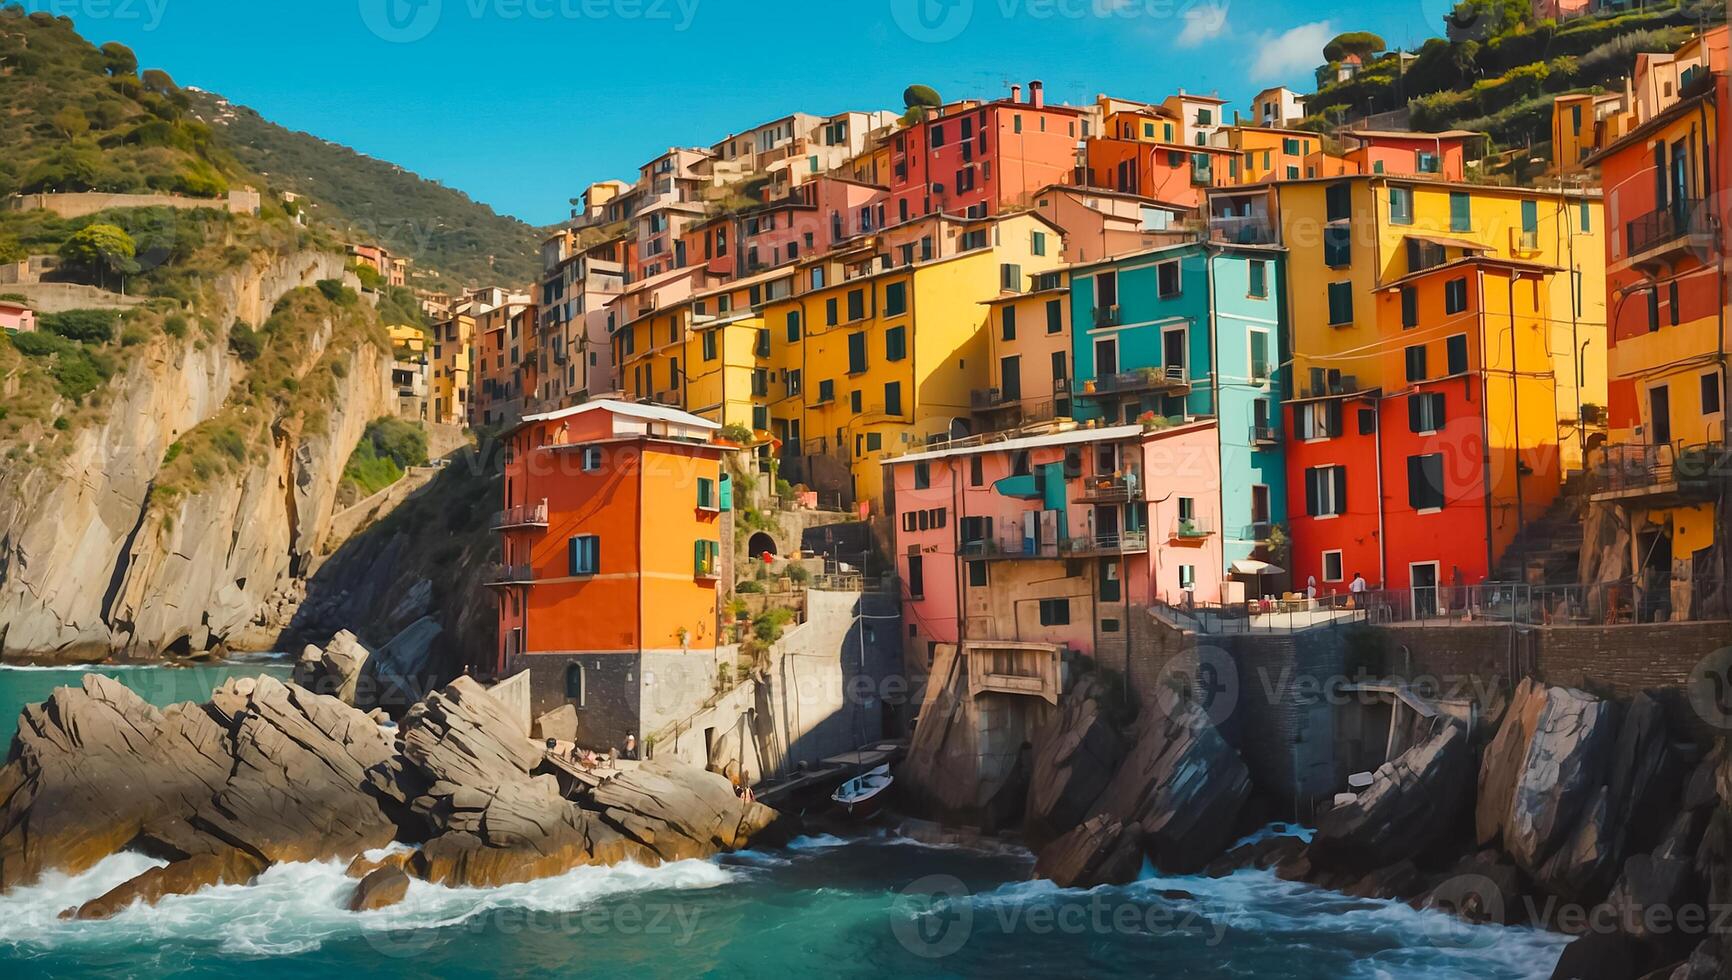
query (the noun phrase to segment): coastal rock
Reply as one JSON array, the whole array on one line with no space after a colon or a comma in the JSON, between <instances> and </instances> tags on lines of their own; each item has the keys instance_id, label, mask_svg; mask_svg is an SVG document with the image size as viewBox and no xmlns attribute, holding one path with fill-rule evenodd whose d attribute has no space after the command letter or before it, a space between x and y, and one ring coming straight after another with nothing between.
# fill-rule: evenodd
<instances>
[{"instance_id":1,"label":"coastal rock","mask_svg":"<svg viewBox=\"0 0 1732 980\"><path fill-rule=\"evenodd\" d=\"M1476 924L1510 925L1522 921L1526 908L1523 901L1522 882L1520 871L1497 850L1487 849L1462 859L1447 874L1412 903L1416 907L1442 911Z\"/></svg>"},{"instance_id":2,"label":"coastal rock","mask_svg":"<svg viewBox=\"0 0 1732 980\"><path fill-rule=\"evenodd\" d=\"M1570 837L1533 876L1547 892L1581 902L1593 902L1602 896L1617 865L1623 827L1613 823L1609 810L1610 788L1602 786L1596 790Z\"/></svg>"},{"instance_id":3,"label":"coastal rock","mask_svg":"<svg viewBox=\"0 0 1732 980\"><path fill-rule=\"evenodd\" d=\"M357 704L357 684L361 673L371 654L352 632L345 630L335 635L323 650L310 645L306 647L295 665L292 679L295 684L315 693L333 696L351 705Z\"/></svg>"},{"instance_id":4,"label":"coastal rock","mask_svg":"<svg viewBox=\"0 0 1732 980\"><path fill-rule=\"evenodd\" d=\"M367 661L363 674L373 695L368 707L379 706L395 716L423 698L433 684L436 673L432 660L434 645L444 630L432 617L423 617L406 627L381 648Z\"/></svg>"},{"instance_id":5,"label":"coastal rock","mask_svg":"<svg viewBox=\"0 0 1732 980\"><path fill-rule=\"evenodd\" d=\"M266 863L338 859L391 842L396 833L392 795L377 788L394 786L391 738L354 707L269 678L227 682L206 706L184 704L158 710L116 681L87 674L80 688L58 688L44 704L26 707L0 786L0 892L36 881L45 870L79 873L108 855L130 846L177 860L238 849Z\"/></svg>"},{"instance_id":6,"label":"coastal rock","mask_svg":"<svg viewBox=\"0 0 1732 980\"><path fill-rule=\"evenodd\" d=\"M1652 954L1641 942L1629 936L1617 933L1589 933L1574 940L1565 947L1551 975L1552 980L1628 980L1643 973Z\"/></svg>"},{"instance_id":7,"label":"coastal rock","mask_svg":"<svg viewBox=\"0 0 1732 980\"><path fill-rule=\"evenodd\" d=\"M384 908L400 903L406 895L412 878L400 867L380 867L359 881L347 905L350 911L370 911Z\"/></svg>"},{"instance_id":8,"label":"coastal rock","mask_svg":"<svg viewBox=\"0 0 1732 980\"><path fill-rule=\"evenodd\" d=\"M1517 687L1503 713L1503 721L1483 755L1478 776L1475 818L1477 844L1482 847L1502 844L1505 826L1509 817L1511 804L1539 715L1545 704L1545 688L1531 678L1524 678Z\"/></svg>"},{"instance_id":9,"label":"coastal rock","mask_svg":"<svg viewBox=\"0 0 1732 980\"><path fill-rule=\"evenodd\" d=\"M1194 702L1179 702L1168 712L1149 706L1141 720L1136 743L1096 803L1095 813L1126 825L1139 824L1145 853L1159 870L1186 875L1201 870L1232 842L1237 819L1251 791L1250 776L1243 762Z\"/></svg>"},{"instance_id":10,"label":"coastal rock","mask_svg":"<svg viewBox=\"0 0 1732 980\"><path fill-rule=\"evenodd\" d=\"M347 877L361 879L382 868L408 868L414 852L406 850L394 850L387 852L378 858L370 858L364 854L356 856L344 871Z\"/></svg>"},{"instance_id":11,"label":"coastal rock","mask_svg":"<svg viewBox=\"0 0 1732 980\"><path fill-rule=\"evenodd\" d=\"M1654 806L1654 800L1674 801L1681 798L1688 775L1685 761L1672 745L1662 705L1646 693L1638 693L1625 710L1611 756L1608 782L1609 822L1619 833L1612 858L1614 865L1628 853L1651 849L1666 830L1674 810L1671 806Z\"/></svg>"},{"instance_id":12,"label":"coastal rock","mask_svg":"<svg viewBox=\"0 0 1732 980\"><path fill-rule=\"evenodd\" d=\"M266 867L266 863L255 856L238 850L230 849L216 853L201 854L150 869L116 886L100 896L62 913L61 917L85 920L109 918L137 902L152 906L164 896L190 894L206 887L222 884L251 884Z\"/></svg>"},{"instance_id":13,"label":"coastal rock","mask_svg":"<svg viewBox=\"0 0 1732 980\"><path fill-rule=\"evenodd\" d=\"M1034 743L1029 791L1024 820L1024 837L1035 849L1077 827L1109 784L1124 755L1124 743L1106 715L1101 699L1108 693L1098 677L1089 674L1079 680L1061 702L1059 713L1038 733Z\"/></svg>"},{"instance_id":14,"label":"coastal rock","mask_svg":"<svg viewBox=\"0 0 1732 980\"><path fill-rule=\"evenodd\" d=\"M1424 891L1425 877L1410 858L1374 871L1343 889L1345 894L1368 899L1393 899L1409 897Z\"/></svg>"},{"instance_id":15,"label":"coastal rock","mask_svg":"<svg viewBox=\"0 0 1732 980\"><path fill-rule=\"evenodd\" d=\"M1376 770L1371 783L1351 802L1330 809L1320 819L1309 853L1313 867L1323 872L1344 872L1360 875L1422 855L1446 839L1458 825L1465 811L1473 777L1472 752L1465 729L1446 717L1435 718L1428 736Z\"/></svg>"},{"instance_id":16,"label":"coastal rock","mask_svg":"<svg viewBox=\"0 0 1732 980\"><path fill-rule=\"evenodd\" d=\"M543 740L550 738L568 742L575 742L578 734L578 718L575 706L569 703L565 703L554 709L543 714L536 719L532 735Z\"/></svg>"},{"instance_id":17,"label":"coastal rock","mask_svg":"<svg viewBox=\"0 0 1732 980\"><path fill-rule=\"evenodd\" d=\"M1510 814L1504 826L1504 848L1523 870L1536 875L1558 849L1565 845L1605 779L1616 735L1617 723L1615 704L1573 689L1548 688L1512 795Z\"/></svg>"},{"instance_id":18,"label":"coastal rock","mask_svg":"<svg viewBox=\"0 0 1732 980\"><path fill-rule=\"evenodd\" d=\"M1211 878L1223 877L1245 868L1265 870L1287 862L1303 854L1307 846L1304 840L1296 836L1279 835L1266 837L1254 842L1239 845L1209 864L1202 873Z\"/></svg>"},{"instance_id":19,"label":"coastal rock","mask_svg":"<svg viewBox=\"0 0 1732 980\"><path fill-rule=\"evenodd\" d=\"M1050 879L1061 888L1090 888L1104 884L1118 885L1135 881L1143 863L1143 844L1138 824L1126 825L1105 815L1098 815L1088 819L1042 849L1033 870L1036 877Z\"/></svg>"}]
</instances>

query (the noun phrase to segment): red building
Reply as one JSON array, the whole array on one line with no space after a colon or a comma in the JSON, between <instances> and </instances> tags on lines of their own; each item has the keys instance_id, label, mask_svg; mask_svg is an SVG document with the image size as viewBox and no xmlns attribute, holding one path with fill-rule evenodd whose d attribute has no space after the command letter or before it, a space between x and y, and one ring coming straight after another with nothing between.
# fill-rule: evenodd
<instances>
[{"instance_id":1,"label":"red building","mask_svg":"<svg viewBox=\"0 0 1732 980\"><path fill-rule=\"evenodd\" d=\"M961 103L935 110L924 120L891 136L891 169L886 221L893 225L938 211L980 217L995 215L1011 206L1028 204L1036 190L1051 184L1075 183L1082 111L1071 107L1046 105L1041 81L1030 82L1028 101L1021 101L1020 86L1013 86L1011 97L983 105Z\"/></svg>"},{"instance_id":2,"label":"red building","mask_svg":"<svg viewBox=\"0 0 1732 980\"><path fill-rule=\"evenodd\" d=\"M1116 139L1094 139L1088 141L1087 160L1089 184L1189 208L1197 208L1202 204L1207 188L1233 184L1231 166L1239 151L1224 147Z\"/></svg>"}]
</instances>

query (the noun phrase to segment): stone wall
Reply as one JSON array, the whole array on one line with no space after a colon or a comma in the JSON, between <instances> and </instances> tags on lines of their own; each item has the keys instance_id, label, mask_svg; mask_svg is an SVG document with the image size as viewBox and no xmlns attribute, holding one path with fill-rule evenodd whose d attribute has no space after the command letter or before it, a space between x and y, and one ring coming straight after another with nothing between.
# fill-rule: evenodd
<instances>
[{"instance_id":1,"label":"stone wall","mask_svg":"<svg viewBox=\"0 0 1732 980\"><path fill-rule=\"evenodd\" d=\"M506 707L512 716L517 719L527 733L532 728L530 676L528 672L520 672L487 688L489 694Z\"/></svg>"},{"instance_id":2,"label":"stone wall","mask_svg":"<svg viewBox=\"0 0 1732 980\"><path fill-rule=\"evenodd\" d=\"M89 192L31 194L12 196L4 202L8 210L46 210L66 219L82 217L108 209L162 207L186 210L217 209L237 214L257 214L261 201L257 191L245 188L230 191L226 198L214 199L162 194L132 194Z\"/></svg>"},{"instance_id":3,"label":"stone wall","mask_svg":"<svg viewBox=\"0 0 1732 980\"><path fill-rule=\"evenodd\" d=\"M566 703L566 673L568 665L579 664L583 672L584 697L577 707L579 744L600 750L623 745L625 734L638 732L640 684L637 680L641 667L639 654L610 652L517 654L507 665L507 674L528 673L530 717L536 718Z\"/></svg>"}]
</instances>

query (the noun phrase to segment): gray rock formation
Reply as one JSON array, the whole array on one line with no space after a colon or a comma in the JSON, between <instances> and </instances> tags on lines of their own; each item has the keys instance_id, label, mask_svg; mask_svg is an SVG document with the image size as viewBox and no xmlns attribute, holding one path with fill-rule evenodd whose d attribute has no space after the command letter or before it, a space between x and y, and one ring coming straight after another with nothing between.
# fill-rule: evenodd
<instances>
[{"instance_id":1,"label":"gray rock formation","mask_svg":"<svg viewBox=\"0 0 1732 980\"><path fill-rule=\"evenodd\" d=\"M355 349L328 405L325 424L317 433L281 425L274 445L243 471L166 506L152 502L151 488L171 443L222 408L246 370L222 345L193 337L143 349L107 390L104 419L69 435L68 452L52 466L0 466L0 657L91 663L117 653L136 657L250 646L274 596L293 591L330 519L343 466L367 422L394 407L388 380L389 353L367 345ZM255 260L208 282L222 302L221 331L237 319L261 324L276 300L292 289L346 276L342 255L304 252Z\"/></svg>"},{"instance_id":2,"label":"gray rock formation","mask_svg":"<svg viewBox=\"0 0 1732 980\"><path fill-rule=\"evenodd\" d=\"M372 655L351 631L345 630L335 635L323 650L309 644L303 651L294 668L292 679L295 684L315 693L331 695L351 705L357 704L357 687L364 666Z\"/></svg>"},{"instance_id":3,"label":"gray rock formation","mask_svg":"<svg viewBox=\"0 0 1732 980\"><path fill-rule=\"evenodd\" d=\"M1124 884L1136 880L1144 859L1141 829L1136 823L1127 825L1102 814L1088 819L1040 850L1034 870L1035 877L1049 879L1064 888L1090 888L1103 884Z\"/></svg>"},{"instance_id":4,"label":"gray rock formation","mask_svg":"<svg viewBox=\"0 0 1732 980\"><path fill-rule=\"evenodd\" d=\"M1319 820L1309 853L1312 864L1319 871L1363 874L1421 856L1444 841L1458 827L1466 810L1473 784L1473 756L1466 731L1451 719L1441 716L1433 720L1430 735L1375 771L1371 785L1360 792L1354 801L1328 810Z\"/></svg>"},{"instance_id":5,"label":"gray rock formation","mask_svg":"<svg viewBox=\"0 0 1732 980\"><path fill-rule=\"evenodd\" d=\"M1028 799L1025 809L1023 835L1031 847L1039 848L1080 824L1108 785L1123 758L1126 747L1106 715L1102 702L1107 690L1094 675L1082 677L1061 701L1060 711L1035 735Z\"/></svg>"},{"instance_id":6,"label":"gray rock formation","mask_svg":"<svg viewBox=\"0 0 1732 980\"><path fill-rule=\"evenodd\" d=\"M1573 689L1551 688L1546 691L1515 787L1504 831L1504 849L1527 873L1538 874L1552 855L1569 842L1579 820L1587 812L1605 778L1617 730L1616 705Z\"/></svg>"}]
</instances>

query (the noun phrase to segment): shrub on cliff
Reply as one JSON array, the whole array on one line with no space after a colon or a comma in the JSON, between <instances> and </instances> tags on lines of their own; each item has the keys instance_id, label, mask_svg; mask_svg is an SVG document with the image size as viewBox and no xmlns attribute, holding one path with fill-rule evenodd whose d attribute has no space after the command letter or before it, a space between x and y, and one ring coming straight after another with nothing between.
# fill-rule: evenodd
<instances>
[{"instance_id":1,"label":"shrub on cliff","mask_svg":"<svg viewBox=\"0 0 1732 980\"><path fill-rule=\"evenodd\" d=\"M105 344L112 339L115 325L120 318L113 310L81 309L43 315L41 319L41 329L75 342Z\"/></svg>"}]
</instances>

